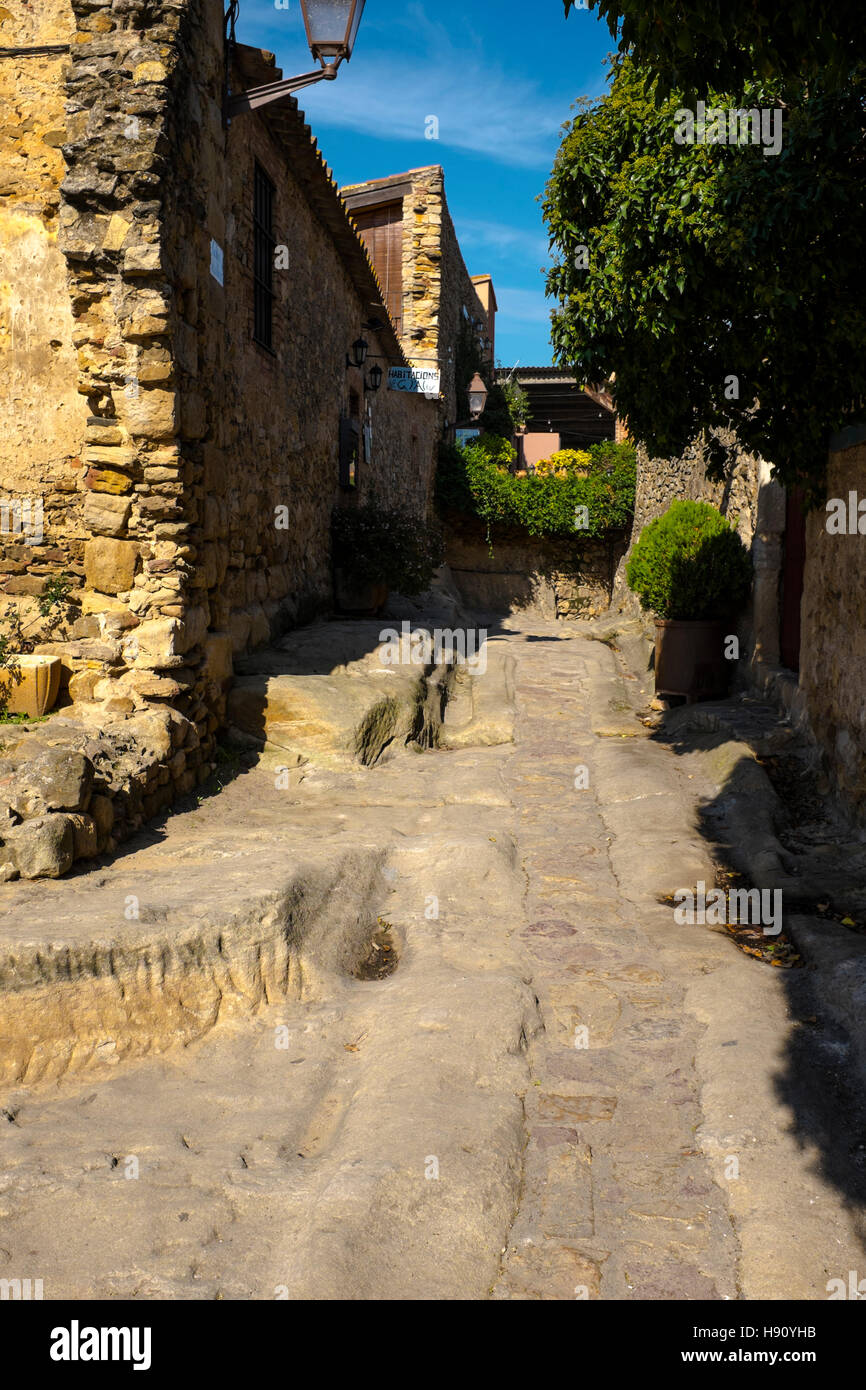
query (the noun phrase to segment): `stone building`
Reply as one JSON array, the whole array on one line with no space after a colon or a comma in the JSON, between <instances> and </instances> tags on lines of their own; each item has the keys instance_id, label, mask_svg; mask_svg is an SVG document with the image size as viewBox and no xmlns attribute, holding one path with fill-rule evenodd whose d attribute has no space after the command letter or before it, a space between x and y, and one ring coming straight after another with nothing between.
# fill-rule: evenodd
<instances>
[{"instance_id":1,"label":"stone building","mask_svg":"<svg viewBox=\"0 0 866 1390\"><path fill-rule=\"evenodd\" d=\"M139 740L146 767L102 787L115 806L114 827L97 826L99 847L115 841L206 774L223 714L233 655L332 605L328 523L334 504L353 506L374 492L383 503L426 514L441 417L439 403L407 392L373 389L369 371L351 366L351 344L365 337L371 358L407 366L406 342L435 353L439 339L420 292L405 324L394 324L370 257L294 100L225 119L225 96L281 77L270 54L226 42L222 4L215 0L10 0L0 11L0 410L5 440L2 491L6 499L41 507L45 535L0 534L0 590L31 612L48 582L62 572L72 583L66 624L45 648L63 662L64 738L84 747L78 724L109 730L120 720L128 747L143 719L166 736Z\"/></svg>"},{"instance_id":2,"label":"stone building","mask_svg":"<svg viewBox=\"0 0 866 1390\"><path fill-rule=\"evenodd\" d=\"M492 371L494 359L496 299L490 275L469 277L446 202L443 170L438 164L343 188L341 193L370 253L406 356L414 366L439 372L443 427L449 431L462 421L466 407L462 394L474 369L469 368L473 348Z\"/></svg>"}]
</instances>

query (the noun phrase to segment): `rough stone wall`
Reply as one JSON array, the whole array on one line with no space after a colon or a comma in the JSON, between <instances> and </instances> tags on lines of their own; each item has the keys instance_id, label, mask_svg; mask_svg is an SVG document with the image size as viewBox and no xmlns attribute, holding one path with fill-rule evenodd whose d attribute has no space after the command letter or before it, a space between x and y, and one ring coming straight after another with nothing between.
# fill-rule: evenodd
<instances>
[{"instance_id":1,"label":"rough stone wall","mask_svg":"<svg viewBox=\"0 0 866 1390\"><path fill-rule=\"evenodd\" d=\"M346 366L346 353L374 308L379 289L364 257L368 283L363 287L351 276L328 225L337 216L363 256L320 159L306 177L320 184L310 197L300 181L299 155L312 156L311 137L295 107L234 117L227 138L219 120L221 8L210 2L203 8L208 30L191 49L186 80L179 85L175 120L185 134L173 175L181 215L173 224L165 248L172 279L181 291L176 366L183 448L200 502L195 539L203 560L193 579L210 629L229 634L234 652L267 639L268 632L330 606L329 520L335 501L350 505L375 495L383 506L401 505L424 517L430 485L438 414L433 402L382 388L364 397L364 372ZM273 352L253 343L253 181L256 161L275 185L274 235L289 264L274 272ZM358 493L341 497L338 487L339 416L349 414L352 392L372 430L372 451L360 461ZM391 329L378 334L365 328L371 359L400 355ZM209 273L211 239L224 249L224 286ZM273 80L279 73L263 64L255 82ZM288 508L288 529L274 524L279 507Z\"/></svg>"},{"instance_id":2,"label":"rough stone wall","mask_svg":"<svg viewBox=\"0 0 866 1390\"><path fill-rule=\"evenodd\" d=\"M330 602L327 521L336 498L339 416L352 386L363 397L360 373L345 372L345 353L378 295L368 261L364 283L349 274L316 206L339 211L338 196L320 160L309 191L294 180L292 140L313 147L296 111L272 119L248 113L222 128L223 16L219 0L130 0L122 6L74 0L70 59L50 77L66 81L65 177L57 193L58 166L26 161L46 184L49 206L59 201L60 246L67 263L68 291L62 295L56 257L52 295L68 379L73 349L77 357L76 423L87 411L83 455L63 464L76 492L51 539L77 526L74 547L54 553L55 569L70 561L85 573L81 616L71 644L49 646L63 658L72 700L110 700L118 711L168 699L208 737L219 718L231 651L266 639L277 620L290 621ZM361 476L361 492L424 509L430 483L437 413L429 403L383 390L371 398L373 453ZM290 269L276 274L275 354L252 344L252 170L258 156L278 187L276 231L290 249ZM212 238L225 252L225 284L220 286L209 271ZM44 446L58 448L50 409L42 411ZM49 329L44 313L33 338L42 354ZM45 111L56 124L62 94L55 89ZM276 529L275 508L289 507L289 529ZM344 216L342 231L363 254ZM371 345L399 354L397 342Z\"/></svg>"},{"instance_id":3,"label":"rough stone wall","mask_svg":"<svg viewBox=\"0 0 866 1390\"><path fill-rule=\"evenodd\" d=\"M866 824L866 591L863 580L866 557L866 536L859 534L827 534L827 511L818 508L806 517L806 558L802 612L800 687L804 694L810 727L825 757L834 787L861 824ZM830 454L827 478L827 497L846 499L852 490L861 498L866 496L866 446L862 443Z\"/></svg>"},{"instance_id":4,"label":"rough stone wall","mask_svg":"<svg viewBox=\"0 0 866 1390\"><path fill-rule=\"evenodd\" d=\"M48 545L3 563L14 584L20 570L33 596L48 576L64 570L76 584L72 627L36 649L62 658L68 715L8 749L0 780L18 800L32 752L57 744L90 759L103 815L74 833L69 816L90 816L86 795L48 808L10 809L0 837L10 856L2 874L63 872L71 860L112 846L209 773L235 653L331 603L328 524L333 504L354 505L375 493L380 503L426 512L440 415L434 402L383 389L369 395L372 453L362 461L358 491L344 496L338 486L339 424L352 390L365 406L362 373L345 370L346 351L381 298L375 275L295 104L223 123L223 8L219 0L73 0L67 14L52 0L41 24L15 29L14 42L70 41L69 57L31 60L0 136L23 156L0 213L4 266L16 255L16 279L0 286L0 352L12 368L0 406L23 433L3 484L45 492ZM274 353L252 344L252 179L257 157L277 187L276 234L289 250L289 268L275 272ZM370 349L400 361L401 348L388 323ZM223 286L210 273L212 240L224 250ZM106 731L108 752L92 743L94 725ZM36 404L15 382L44 387ZM150 718L160 738L135 733ZM286 507L289 526L277 525L277 509Z\"/></svg>"},{"instance_id":5,"label":"rough stone wall","mask_svg":"<svg viewBox=\"0 0 866 1390\"><path fill-rule=\"evenodd\" d=\"M438 324L442 378L441 386L446 420L452 425L457 424L461 405L458 400L456 374L458 340L464 325L474 320L480 321L479 340L486 335L487 313L466 268L443 192L441 216L441 275L439 295Z\"/></svg>"},{"instance_id":6,"label":"rough stone wall","mask_svg":"<svg viewBox=\"0 0 866 1390\"><path fill-rule=\"evenodd\" d=\"M610 542L591 540L578 546L567 539L528 537L524 531L495 527L491 552L484 527L474 520L453 515L447 522L447 563L465 603L471 608L503 613L529 609L548 619L576 617L589 618L606 611L610 605L613 577L626 545L626 537L612 537Z\"/></svg>"},{"instance_id":7,"label":"rough stone wall","mask_svg":"<svg viewBox=\"0 0 866 1390\"><path fill-rule=\"evenodd\" d=\"M83 577L83 528L78 487L85 426L85 405L78 395L75 354L72 344L72 313L66 285L66 265L58 246L59 185L65 171L61 149L66 137L63 76L69 57L61 54L0 57L0 432L4 441L0 499L20 506L5 513L0 531L0 592L17 603L28 622L46 579L62 568L76 581ZM70 44L75 29L70 0L47 0L37 6L11 0L0 8L0 45L12 48ZM27 544L22 531L37 539L41 516L44 544Z\"/></svg>"},{"instance_id":8,"label":"rough stone wall","mask_svg":"<svg viewBox=\"0 0 866 1390\"><path fill-rule=\"evenodd\" d=\"M175 700L206 734L206 712L194 674L203 632L186 598L194 553L185 549L193 501L177 436L177 401L171 373L176 312L161 253L167 217L164 178L171 161L166 134L166 112L181 45L181 0L167 0L157 9L131 0L120 9L74 0L76 27L67 79L67 174L61 185L61 247L66 257L78 364L78 390L88 406L82 517L89 536L84 545L85 594L83 608L92 630L79 633L84 643L101 637L100 650L67 648L61 655L73 673L69 693L74 700L110 700L117 709L140 707L150 698Z\"/></svg>"},{"instance_id":9,"label":"rough stone wall","mask_svg":"<svg viewBox=\"0 0 866 1390\"><path fill-rule=\"evenodd\" d=\"M753 599L737 625L742 660L737 669L740 680L745 682L750 664L755 660L778 661L778 592L781 563L781 534L784 529L784 493L779 485L770 481L770 466L756 456L737 452L721 481L711 481L706 474L705 448L697 441L680 456L675 458L650 458L644 444L637 445L637 479L634 521L630 543L619 564L614 584L613 597L618 607L643 621L648 636L655 637L652 617L642 612L637 598L629 591L624 574L629 553L646 525L666 511L673 500L683 499L709 502L735 523L739 534L751 551L756 574ZM724 443L730 442L724 433L719 434Z\"/></svg>"},{"instance_id":10,"label":"rough stone wall","mask_svg":"<svg viewBox=\"0 0 866 1390\"><path fill-rule=\"evenodd\" d=\"M468 316L487 325L487 312L465 266L446 201L443 170L439 165L423 167L389 179L371 181L345 188L342 192L351 198L381 192L382 202L393 201L393 187L410 185L410 192L403 195L402 248L402 347L408 359L420 366L438 367L441 373L440 387L443 419L453 426L456 416L455 364L465 307Z\"/></svg>"},{"instance_id":11,"label":"rough stone wall","mask_svg":"<svg viewBox=\"0 0 866 1390\"><path fill-rule=\"evenodd\" d=\"M408 356L420 365L428 358L430 366L442 366L440 356L439 307L441 279L441 245L442 209L444 202L444 175L440 166L433 166L428 169L414 170L408 175L412 186L411 195L403 199L403 236L402 259L403 307L402 344Z\"/></svg>"},{"instance_id":12,"label":"rough stone wall","mask_svg":"<svg viewBox=\"0 0 866 1390\"><path fill-rule=\"evenodd\" d=\"M753 455L738 454L729 468L724 481L714 482L707 478L705 452L700 443L690 446L681 457L672 459L650 458L644 445L639 444L637 450L637 481L633 538L637 538L645 525L665 512L672 501L678 499L705 501L719 508L725 516L737 522L737 528L745 543L750 543L756 528L759 460Z\"/></svg>"}]
</instances>

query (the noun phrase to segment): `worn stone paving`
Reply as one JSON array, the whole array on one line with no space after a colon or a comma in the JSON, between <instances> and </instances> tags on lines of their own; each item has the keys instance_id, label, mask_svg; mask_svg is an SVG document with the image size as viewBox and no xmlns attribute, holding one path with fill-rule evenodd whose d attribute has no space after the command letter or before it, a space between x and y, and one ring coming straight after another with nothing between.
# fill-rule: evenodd
<instances>
[{"instance_id":1,"label":"worn stone paving","mask_svg":"<svg viewBox=\"0 0 866 1390\"><path fill-rule=\"evenodd\" d=\"M703 1300L708 1299L826 1297L826 1279L863 1248L843 1197L819 1178L816 1143L799 1140L773 1085L792 1025L779 974L739 953L726 938L703 927L678 927L658 896L713 872L695 817L700 778L648 737L623 700L609 699L612 655L601 643L563 639L563 628L546 627L519 636L517 745L505 778L519 821L518 842L526 884L526 924L521 933L544 1023L530 1050L532 1080L526 1099L528 1143L521 1201L493 1298Z\"/></svg>"},{"instance_id":2,"label":"worn stone paving","mask_svg":"<svg viewBox=\"0 0 866 1390\"><path fill-rule=\"evenodd\" d=\"M735 1240L722 1196L694 1139L700 1116L694 1059L696 1024L684 1018L682 985L666 970L619 887L607 850L609 837L597 803L586 663L589 646L581 641L560 642L553 636L522 646L519 668L520 738L507 775L511 794L519 809L519 843L527 881L525 943L548 1027L533 1049L533 1085L526 1100L529 1132L524 1191L495 1298L735 1298Z\"/></svg>"},{"instance_id":3,"label":"worn stone paving","mask_svg":"<svg viewBox=\"0 0 866 1390\"><path fill-rule=\"evenodd\" d=\"M717 791L699 758L671 752L639 723L640 685L620 669L598 626L520 620L495 632L486 681L444 727L455 748L398 751L375 766L303 767L291 787L279 789L267 760L94 872L51 883L10 885L0 915L0 957L13 981L0 1001L6 1035L23 1008L0 1105L10 1122L0 1127L0 1274L46 1277L47 1297L584 1300L816 1299L863 1262L865 1209L851 1177L859 1124L843 1088L849 1060L844 1038L823 1028L809 990L738 951L724 933L676 924L663 896L714 873L698 805ZM381 920L390 925L399 967L385 979L358 978L356 964ZM130 892L141 896L140 921L122 915ZM137 1182L123 1167L137 1155Z\"/></svg>"}]
</instances>

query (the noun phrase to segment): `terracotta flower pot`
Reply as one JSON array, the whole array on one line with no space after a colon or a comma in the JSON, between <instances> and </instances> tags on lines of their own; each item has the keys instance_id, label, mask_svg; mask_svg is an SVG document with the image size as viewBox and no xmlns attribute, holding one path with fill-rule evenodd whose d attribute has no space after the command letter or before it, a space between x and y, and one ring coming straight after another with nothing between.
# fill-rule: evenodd
<instances>
[{"instance_id":1,"label":"terracotta flower pot","mask_svg":"<svg viewBox=\"0 0 866 1390\"><path fill-rule=\"evenodd\" d=\"M366 582L354 580L338 568L335 572L335 594L337 609L342 613L355 616L375 616L384 606L388 599L389 591L387 584L380 582Z\"/></svg>"},{"instance_id":2,"label":"terracotta flower pot","mask_svg":"<svg viewBox=\"0 0 866 1390\"><path fill-rule=\"evenodd\" d=\"M17 681L8 670L0 673L0 703L7 714L26 714L32 718L43 715L52 709L58 697L61 672L61 662L59 657L47 655L21 654L15 657L21 679Z\"/></svg>"},{"instance_id":3,"label":"terracotta flower pot","mask_svg":"<svg viewBox=\"0 0 866 1390\"><path fill-rule=\"evenodd\" d=\"M727 694L732 664L724 657L725 624L719 621L690 621L669 619L656 621L655 672L655 689L657 694L685 696L688 700L723 698Z\"/></svg>"}]
</instances>

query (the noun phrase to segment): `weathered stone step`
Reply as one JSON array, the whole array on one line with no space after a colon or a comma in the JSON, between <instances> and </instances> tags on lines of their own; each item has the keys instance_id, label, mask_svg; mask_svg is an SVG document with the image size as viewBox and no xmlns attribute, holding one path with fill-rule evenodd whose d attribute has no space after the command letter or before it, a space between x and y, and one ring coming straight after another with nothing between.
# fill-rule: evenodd
<instances>
[{"instance_id":1,"label":"weathered stone step","mask_svg":"<svg viewBox=\"0 0 866 1390\"><path fill-rule=\"evenodd\" d=\"M477 746L489 746L513 742L515 713L514 682L515 661L513 657L501 643L488 639L481 651L486 665L483 671L464 665L457 669L439 740L439 747L455 749Z\"/></svg>"},{"instance_id":2,"label":"weathered stone step","mask_svg":"<svg viewBox=\"0 0 866 1390\"><path fill-rule=\"evenodd\" d=\"M430 668L411 663L392 665L378 623L323 623L287 636L280 645L249 657L228 698L228 717L234 730L264 746L269 745L297 754L297 758L338 766L356 761L373 765L391 744L401 746L416 739L425 744L436 742L439 720L435 701L428 700ZM442 672L431 676L436 684Z\"/></svg>"},{"instance_id":3,"label":"weathered stone step","mask_svg":"<svg viewBox=\"0 0 866 1390\"><path fill-rule=\"evenodd\" d=\"M162 1051L204 1035L221 1019L251 1014L267 1003L287 998L317 999L333 991L334 981L351 974L365 954L376 923L376 896L384 890L379 875L383 855L373 850L336 853L330 861L283 850L282 862L260 851L260 835L239 829L232 835L234 863L222 863L223 876L215 876L214 842L202 858L189 849L140 866L70 895L53 917L49 933L38 915L30 932L22 925L17 934L0 919L0 1084L32 1084L83 1070L97 1075L103 1065Z\"/></svg>"}]
</instances>

